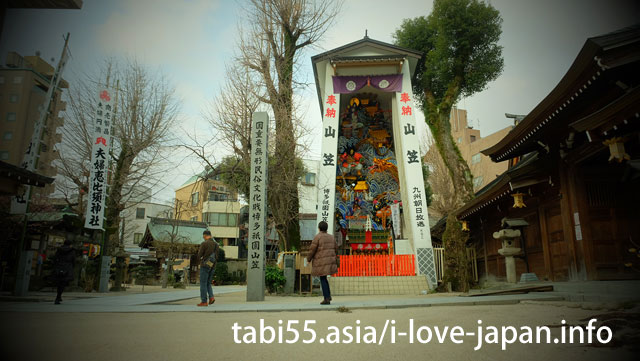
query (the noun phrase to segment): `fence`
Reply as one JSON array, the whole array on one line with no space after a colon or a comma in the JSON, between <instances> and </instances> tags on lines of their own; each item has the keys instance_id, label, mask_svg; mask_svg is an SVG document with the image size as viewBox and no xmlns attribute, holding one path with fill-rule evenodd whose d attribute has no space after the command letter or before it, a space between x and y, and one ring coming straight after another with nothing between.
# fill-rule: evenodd
<instances>
[{"instance_id":1,"label":"fence","mask_svg":"<svg viewBox=\"0 0 640 361\"><path fill-rule=\"evenodd\" d=\"M340 266L337 274L332 275L336 277L361 276L415 276L415 255L340 255Z\"/></svg>"},{"instance_id":2,"label":"fence","mask_svg":"<svg viewBox=\"0 0 640 361\"><path fill-rule=\"evenodd\" d=\"M436 267L436 274L438 282L442 282L445 268L444 261L444 248L434 248L434 256ZM475 248L467 248L467 255L470 262L471 270L472 274L472 278L476 283L478 280L477 264Z\"/></svg>"}]
</instances>

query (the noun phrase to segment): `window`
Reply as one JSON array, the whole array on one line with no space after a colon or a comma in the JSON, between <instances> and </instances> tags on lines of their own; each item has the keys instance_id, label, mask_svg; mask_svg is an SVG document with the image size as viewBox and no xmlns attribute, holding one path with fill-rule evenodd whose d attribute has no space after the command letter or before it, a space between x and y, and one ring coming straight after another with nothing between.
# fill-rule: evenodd
<instances>
[{"instance_id":1,"label":"window","mask_svg":"<svg viewBox=\"0 0 640 361\"><path fill-rule=\"evenodd\" d=\"M189 219L192 221L198 221L198 216L197 215L192 217Z\"/></svg>"},{"instance_id":2,"label":"window","mask_svg":"<svg viewBox=\"0 0 640 361\"><path fill-rule=\"evenodd\" d=\"M470 142L474 142L476 141L476 137L475 135L471 135L470 138Z\"/></svg>"},{"instance_id":3,"label":"window","mask_svg":"<svg viewBox=\"0 0 640 361\"><path fill-rule=\"evenodd\" d=\"M462 142L462 138L460 137L457 138L457 143L461 143Z\"/></svg>"},{"instance_id":4,"label":"window","mask_svg":"<svg viewBox=\"0 0 640 361\"><path fill-rule=\"evenodd\" d=\"M217 192L213 191L209 191L208 194L208 200L211 201L227 201L229 197L228 194L224 193Z\"/></svg>"},{"instance_id":5,"label":"window","mask_svg":"<svg viewBox=\"0 0 640 361\"><path fill-rule=\"evenodd\" d=\"M9 158L9 152L7 151L1 151L0 154L0 159L3 160L8 160Z\"/></svg>"},{"instance_id":6,"label":"window","mask_svg":"<svg viewBox=\"0 0 640 361\"><path fill-rule=\"evenodd\" d=\"M19 96L16 94L11 94L9 98L9 101L12 103L18 103L19 99Z\"/></svg>"},{"instance_id":7,"label":"window","mask_svg":"<svg viewBox=\"0 0 640 361\"><path fill-rule=\"evenodd\" d=\"M136 219L144 219L145 217L145 208L136 208Z\"/></svg>"},{"instance_id":8,"label":"window","mask_svg":"<svg viewBox=\"0 0 640 361\"><path fill-rule=\"evenodd\" d=\"M11 112L7 113L6 119L8 122L12 122L16 120L16 113L14 112Z\"/></svg>"},{"instance_id":9,"label":"window","mask_svg":"<svg viewBox=\"0 0 640 361\"><path fill-rule=\"evenodd\" d=\"M237 219L238 215L236 214L219 213L209 212L205 212L203 215L203 221L207 223L212 226L229 227L237 227Z\"/></svg>"},{"instance_id":10,"label":"window","mask_svg":"<svg viewBox=\"0 0 640 361\"><path fill-rule=\"evenodd\" d=\"M315 185L315 180L316 174L314 173L306 173L304 177L303 184L308 185Z\"/></svg>"},{"instance_id":11,"label":"window","mask_svg":"<svg viewBox=\"0 0 640 361\"><path fill-rule=\"evenodd\" d=\"M228 214L227 221L227 225L230 227L235 227L237 224L237 214Z\"/></svg>"},{"instance_id":12,"label":"window","mask_svg":"<svg viewBox=\"0 0 640 361\"><path fill-rule=\"evenodd\" d=\"M4 133L3 138L5 140L11 140L12 138L12 132L10 131L8 131Z\"/></svg>"},{"instance_id":13,"label":"window","mask_svg":"<svg viewBox=\"0 0 640 361\"><path fill-rule=\"evenodd\" d=\"M478 176L473 179L473 184L474 188L479 188L483 183L483 178L482 176Z\"/></svg>"},{"instance_id":14,"label":"window","mask_svg":"<svg viewBox=\"0 0 640 361\"><path fill-rule=\"evenodd\" d=\"M481 162L481 154L479 153L476 154L471 157L472 164L476 164Z\"/></svg>"},{"instance_id":15,"label":"window","mask_svg":"<svg viewBox=\"0 0 640 361\"><path fill-rule=\"evenodd\" d=\"M13 83L16 84L21 84L22 82L23 77L21 76L15 76L13 79Z\"/></svg>"},{"instance_id":16,"label":"window","mask_svg":"<svg viewBox=\"0 0 640 361\"><path fill-rule=\"evenodd\" d=\"M134 244L139 245L142 239L143 234L141 233L134 233Z\"/></svg>"},{"instance_id":17,"label":"window","mask_svg":"<svg viewBox=\"0 0 640 361\"><path fill-rule=\"evenodd\" d=\"M191 202L192 206L194 206L198 205L199 201L199 192L196 192L191 194Z\"/></svg>"}]
</instances>

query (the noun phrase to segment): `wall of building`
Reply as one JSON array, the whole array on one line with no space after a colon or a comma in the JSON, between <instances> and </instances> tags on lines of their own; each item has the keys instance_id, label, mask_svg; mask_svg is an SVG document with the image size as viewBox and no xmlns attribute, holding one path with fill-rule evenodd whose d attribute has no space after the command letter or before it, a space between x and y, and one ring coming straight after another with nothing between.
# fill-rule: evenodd
<instances>
[{"instance_id":1,"label":"wall of building","mask_svg":"<svg viewBox=\"0 0 640 361\"><path fill-rule=\"evenodd\" d=\"M303 159L304 166L307 170L306 175L302 177L301 181L298 183L299 199L299 211L301 219L308 219L306 218L316 219L316 215L318 202L318 190L317 185L320 162L319 160Z\"/></svg>"},{"instance_id":2,"label":"wall of building","mask_svg":"<svg viewBox=\"0 0 640 361\"><path fill-rule=\"evenodd\" d=\"M121 212L122 217L121 228L124 227L124 243L125 247L137 246L145 232L147 225L149 222L149 217L172 218L173 207L170 205L147 202L142 202L138 203L128 203L126 209Z\"/></svg>"},{"instance_id":3,"label":"wall of building","mask_svg":"<svg viewBox=\"0 0 640 361\"><path fill-rule=\"evenodd\" d=\"M43 105L49 84L49 77L53 74L54 68L38 56L24 57L12 52L7 57L7 65L0 68L0 160L16 165L21 165L26 150L32 137L34 125L40 116L39 108ZM61 98L61 89L55 93L51 115L45 120L45 130L43 136L43 146L40 151L40 157L35 171L40 174L55 178L57 171L53 163L58 157L55 147L62 139L62 135L56 130L64 124L63 118L58 116L59 112L65 110L66 104ZM42 188L34 188L33 196L47 196L54 192L54 183ZM68 83L61 79L60 88L68 88Z\"/></svg>"},{"instance_id":4,"label":"wall of building","mask_svg":"<svg viewBox=\"0 0 640 361\"><path fill-rule=\"evenodd\" d=\"M177 218L183 220L195 220L208 223L213 236L225 245L233 246L237 244L237 239L239 236L239 228L238 224L241 205L238 199L238 194L221 181L214 179L210 179L205 182L201 179L194 177L192 181L189 181L181 187L175 191L176 202L174 208ZM194 193L198 193L197 202L192 202ZM220 200L219 196L224 196L227 200ZM209 192L213 192L210 199Z\"/></svg>"}]
</instances>

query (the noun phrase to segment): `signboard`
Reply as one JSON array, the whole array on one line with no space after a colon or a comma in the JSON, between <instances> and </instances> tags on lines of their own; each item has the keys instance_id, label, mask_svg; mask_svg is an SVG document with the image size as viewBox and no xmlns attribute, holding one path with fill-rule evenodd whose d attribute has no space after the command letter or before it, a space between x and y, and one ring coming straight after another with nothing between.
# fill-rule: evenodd
<instances>
[{"instance_id":1,"label":"signboard","mask_svg":"<svg viewBox=\"0 0 640 361\"><path fill-rule=\"evenodd\" d=\"M390 206L391 212L391 217L393 225L393 229L395 238L401 238L401 227L400 212L399 203L394 203Z\"/></svg>"},{"instance_id":2,"label":"signboard","mask_svg":"<svg viewBox=\"0 0 640 361\"><path fill-rule=\"evenodd\" d=\"M96 111L94 117L91 157L88 199L87 208L85 218L85 228L94 229L103 229L105 202L107 191L107 176L109 160L109 152L111 145L112 124L113 112L113 97L108 88L103 88L98 91L96 102Z\"/></svg>"},{"instance_id":3,"label":"signboard","mask_svg":"<svg viewBox=\"0 0 640 361\"><path fill-rule=\"evenodd\" d=\"M268 130L269 120L266 112L255 112L252 118L251 143L251 172L249 202L248 256L247 261L247 301L263 301L265 286L265 249L267 205L268 153Z\"/></svg>"},{"instance_id":4,"label":"signboard","mask_svg":"<svg viewBox=\"0 0 640 361\"><path fill-rule=\"evenodd\" d=\"M335 229L334 224L336 168L338 160L337 153L338 136L340 109L340 95L334 93L333 78L332 80L333 69L328 62L325 80L325 93L323 101L322 150L318 180L318 199L317 222L324 221L328 223L328 229L327 233L333 234Z\"/></svg>"},{"instance_id":5,"label":"signboard","mask_svg":"<svg viewBox=\"0 0 640 361\"><path fill-rule=\"evenodd\" d=\"M402 146L401 153L396 155L402 163L404 171L401 188L405 192L404 196L403 209L408 218L407 228L410 226L416 258L417 274L426 275L430 288L437 287L437 282L433 250L431 240L426 198L424 187L424 180L422 176L422 166L418 135L416 133L414 98L411 87L410 70L406 60L403 65L403 76L402 91L395 94L396 108L398 123L396 129L401 130L399 135L402 139Z\"/></svg>"}]
</instances>

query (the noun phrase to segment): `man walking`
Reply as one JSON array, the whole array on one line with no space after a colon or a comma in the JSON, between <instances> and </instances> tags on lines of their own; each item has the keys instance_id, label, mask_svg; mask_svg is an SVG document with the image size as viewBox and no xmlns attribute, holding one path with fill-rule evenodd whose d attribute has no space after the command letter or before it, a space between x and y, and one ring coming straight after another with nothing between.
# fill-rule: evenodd
<instances>
[{"instance_id":1,"label":"man walking","mask_svg":"<svg viewBox=\"0 0 640 361\"><path fill-rule=\"evenodd\" d=\"M200 264L200 292L201 302L196 306L205 307L215 302L215 298L213 293L212 284L219 246L217 242L213 239L209 230L205 230L203 233L203 237L204 241L201 244L197 256L197 260Z\"/></svg>"}]
</instances>

